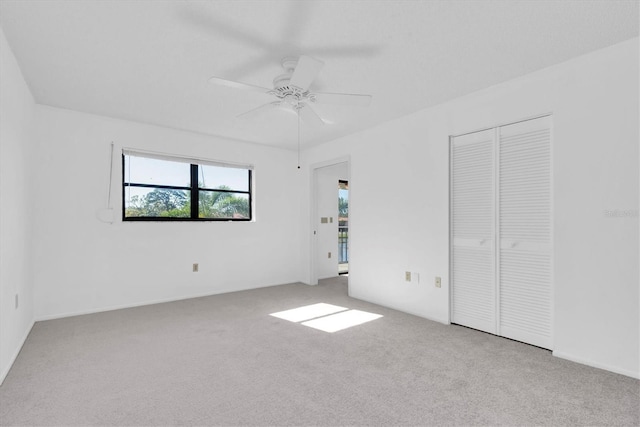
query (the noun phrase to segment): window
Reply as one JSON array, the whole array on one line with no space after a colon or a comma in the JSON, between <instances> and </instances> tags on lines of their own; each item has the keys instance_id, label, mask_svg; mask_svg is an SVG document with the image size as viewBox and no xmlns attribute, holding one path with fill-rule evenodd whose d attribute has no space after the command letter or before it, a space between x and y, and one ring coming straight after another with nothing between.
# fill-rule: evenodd
<instances>
[{"instance_id":1,"label":"window","mask_svg":"<svg viewBox=\"0 0 640 427\"><path fill-rule=\"evenodd\" d=\"M183 158L124 150L122 155L123 169L123 220L128 221L249 221L252 217L252 167L235 165L219 162Z\"/></svg>"}]
</instances>

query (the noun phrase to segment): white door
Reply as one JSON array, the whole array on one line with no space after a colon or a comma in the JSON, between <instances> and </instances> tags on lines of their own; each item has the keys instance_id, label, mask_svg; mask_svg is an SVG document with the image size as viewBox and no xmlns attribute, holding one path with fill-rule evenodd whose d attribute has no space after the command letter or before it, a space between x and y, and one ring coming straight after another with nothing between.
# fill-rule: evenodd
<instances>
[{"instance_id":1,"label":"white door","mask_svg":"<svg viewBox=\"0 0 640 427\"><path fill-rule=\"evenodd\" d=\"M552 284L551 173L551 117L544 117L498 128L499 182L498 215L500 244L498 253L499 331L500 335L546 348L552 348L551 324L552 320Z\"/></svg>"},{"instance_id":2,"label":"white door","mask_svg":"<svg viewBox=\"0 0 640 427\"><path fill-rule=\"evenodd\" d=\"M495 155L494 130L488 130L451 138L451 244L452 322L496 334L495 247L494 243L495 229L495 175L494 159Z\"/></svg>"}]
</instances>

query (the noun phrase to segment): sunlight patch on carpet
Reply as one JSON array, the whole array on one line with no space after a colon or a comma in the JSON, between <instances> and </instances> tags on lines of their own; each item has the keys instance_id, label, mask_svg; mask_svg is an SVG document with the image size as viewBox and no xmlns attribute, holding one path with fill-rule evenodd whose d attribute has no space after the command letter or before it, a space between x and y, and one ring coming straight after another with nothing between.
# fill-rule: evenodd
<instances>
[{"instance_id":1,"label":"sunlight patch on carpet","mask_svg":"<svg viewBox=\"0 0 640 427\"><path fill-rule=\"evenodd\" d=\"M334 305L325 303L318 303L269 314L271 316L297 323L316 329L331 333L346 329L355 326L383 317L382 315L367 312Z\"/></svg>"},{"instance_id":2,"label":"sunlight patch on carpet","mask_svg":"<svg viewBox=\"0 0 640 427\"><path fill-rule=\"evenodd\" d=\"M382 315L356 310L348 310L335 314L318 318L301 323L303 325L331 333L352 327L383 317Z\"/></svg>"},{"instance_id":3,"label":"sunlight patch on carpet","mask_svg":"<svg viewBox=\"0 0 640 427\"><path fill-rule=\"evenodd\" d=\"M328 315L347 310L347 308L324 303L319 303L310 305L288 310L270 314L271 316L294 322L300 322Z\"/></svg>"}]
</instances>

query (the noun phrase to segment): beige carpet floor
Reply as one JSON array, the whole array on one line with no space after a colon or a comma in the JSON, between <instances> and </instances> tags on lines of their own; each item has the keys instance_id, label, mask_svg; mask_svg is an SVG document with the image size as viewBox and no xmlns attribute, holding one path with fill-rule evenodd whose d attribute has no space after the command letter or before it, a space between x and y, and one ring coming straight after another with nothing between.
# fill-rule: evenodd
<instances>
[{"instance_id":1,"label":"beige carpet floor","mask_svg":"<svg viewBox=\"0 0 640 427\"><path fill-rule=\"evenodd\" d=\"M556 358L548 351L458 326L447 326L347 297L345 276L310 287L299 283L37 323L0 390L0 424L5 425L554 425L640 425L640 381ZM383 315L379 319L333 333L329 333L268 315L275 312L322 302Z\"/></svg>"}]
</instances>

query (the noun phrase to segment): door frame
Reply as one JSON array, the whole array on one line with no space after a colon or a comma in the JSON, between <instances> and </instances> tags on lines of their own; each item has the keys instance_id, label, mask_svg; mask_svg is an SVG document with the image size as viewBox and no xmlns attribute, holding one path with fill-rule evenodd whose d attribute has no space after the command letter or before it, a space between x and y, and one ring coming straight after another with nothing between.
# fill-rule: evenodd
<instances>
[{"instance_id":1,"label":"door frame","mask_svg":"<svg viewBox=\"0 0 640 427\"><path fill-rule=\"evenodd\" d=\"M309 271L310 285L318 285L317 259L318 254L317 229L318 206L317 197L317 175L318 169L344 163L347 165L347 178L351 186L351 156L348 155L312 164L310 167L310 213L309 221L310 231L310 248ZM351 188L350 188L348 200L351 208Z\"/></svg>"},{"instance_id":2,"label":"door frame","mask_svg":"<svg viewBox=\"0 0 640 427\"><path fill-rule=\"evenodd\" d=\"M349 187L349 181L340 179L338 181L338 187L342 184L346 184L347 188L347 227L346 225L347 231L346 251L347 259L349 254L349 242L348 235L349 231L348 210L349 196L350 198ZM340 242L340 216L339 211L337 216L338 220L338 241L339 245L338 256L338 275L341 275L340 270L340 264L339 260L341 255ZM349 274L348 267L346 272L347 276ZM346 264L348 265L348 260Z\"/></svg>"}]
</instances>

